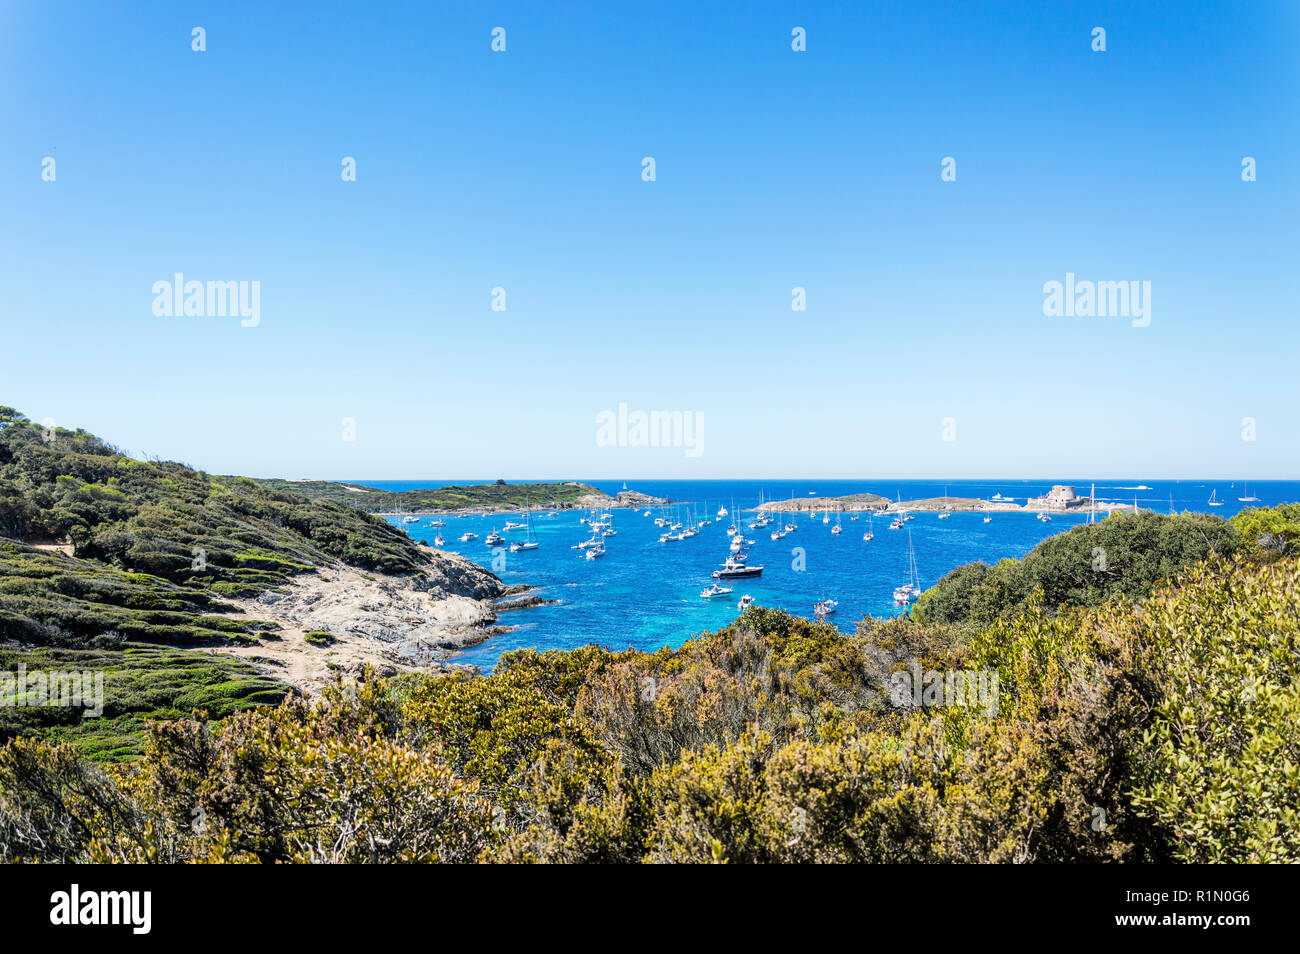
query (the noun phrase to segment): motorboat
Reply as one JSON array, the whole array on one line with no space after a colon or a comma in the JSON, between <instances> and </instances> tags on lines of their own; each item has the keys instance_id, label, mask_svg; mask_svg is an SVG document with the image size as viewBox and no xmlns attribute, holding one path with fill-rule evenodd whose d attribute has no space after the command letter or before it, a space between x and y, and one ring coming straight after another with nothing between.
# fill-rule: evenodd
<instances>
[{"instance_id":1,"label":"motorboat","mask_svg":"<svg viewBox=\"0 0 1300 954\"><path fill-rule=\"evenodd\" d=\"M724 587L714 583L700 592L701 599L712 599L729 595L734 591L734 587Z\"/></svg>"},{"instance_id":2,"label":"motorboat","mask_svg":"<svg viewBox=\"0 0 1300 954\"><path fill-rule=\"evenodd\" d=\"M726 579L756 577L761 575L764 567L760 565L756 566L749 566L740 561L729 557L719 570L715 570L711 575L716 579Z\"/></svg>"}]
</instances>

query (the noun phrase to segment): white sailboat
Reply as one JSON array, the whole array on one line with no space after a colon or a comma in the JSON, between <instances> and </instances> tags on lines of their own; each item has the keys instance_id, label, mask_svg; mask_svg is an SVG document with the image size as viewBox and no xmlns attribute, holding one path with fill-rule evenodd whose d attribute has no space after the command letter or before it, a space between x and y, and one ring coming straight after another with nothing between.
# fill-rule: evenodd
<instances>
[{"instance_id":1,"label":"white sailboat","mask_svg":"<svg viewBox=\"0 0 1300 954\"><path fill-rule=\"evenodd\" d=\"M904 606L915 600L920 594L920 587L914 548L911 535L909 530L909 544L908 548L909 570L909 581L894 590L894 598L898 606Z\"/></svg>"},{"instance_id":2,"label":"white sailboat","mask_svg":"<svg viewBox=\"0 0 1300 954\"><path fill-rule=\"evenodd\" d=\"M1238 500L1245 503L1258 502L1260 498L1249 493L1248 482L1243 482L1243 496L1239 497Z\"/></svg>"},{"instance_id":3,"label":"white sailboat","mask_svg":"<svg viewBox=\"0 0 1300 954\"><path fill-rule=\"evenodd\" d=\"M1219 507L1224 505L1224 501L1217 501L1217 490L1213 489L1212 492L1207 502L1208 506L1215 507Z\"/></svg>"},{"instance_id":4,"label":"white sailboat","mask_svg":"<svg viewBox=\"0 0 1300 954\"><path fill-rule=\"evenodd\" d=\"M531 512L526 515L526 537L525 541L511 543L510 548L511 552L529 551L539 548L540 543L534 539Z\"/></svg>"}]
</instances>

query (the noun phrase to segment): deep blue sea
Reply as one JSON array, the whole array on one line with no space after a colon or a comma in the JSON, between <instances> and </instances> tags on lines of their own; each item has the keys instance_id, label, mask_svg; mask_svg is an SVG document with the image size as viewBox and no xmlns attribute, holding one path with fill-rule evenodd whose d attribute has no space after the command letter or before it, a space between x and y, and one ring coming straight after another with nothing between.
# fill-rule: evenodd
<instances>
[{"instance_id":1,"label":"deep blue sea","mask_svg":"<svg viewBox=\"0 0 1300 954\"><path fill-rule=\"evenodd\" d=\"M493 570L507 583L529 583L558 604L504 614L501 621L516 628L454 658L490 670L502 651L523 647L568 649L593 642L615 649L677 646L694 635L722 627L736 617L739 596L749 593L760 604L811 617L815 602L828 597L839 601L838 612L829 619L848 633L864 615L885 616L900 612L891 598L895 587L907 581L908 530L889 531L888 520L874 520L874 540L862 541L869 518L843 516L843 533L834 536L820 517L799 516L797 531L774 543L766 531L746 531L755 542L747 563L765 566L760 578L728 581L736 589L729 598L705 601L698 596L727 554L730 517L717 521L718 506L743 508L746 528L762 493L769 500L871 492L904 500L943 496L988 498L997 492L1019 501L1045 493L1053 483L1072 483L1086 496L1093 480L1053 481L806 480L726 481L628 480L628 489L695 505L695 515L714 520L693 539L660 544L661 529L641 511L613 510L616 535L605 539L606 557L588 562L574 545L590 536L578 510L533 518L540 549L502 556L505 565L493 568L493 550L483 543L489 531L502 528L509 516L447 517L444 528L430 528L430 517L404 527L414 539L431 542L440 529L449 549ZM905 527L911 531L922 586L927 588L960 564L1021 556L1043 539L1087 520L1087 514L1055 515L1046 524L1027 513L995 513L986 525L981 514L954 513L943 521L934 513L919 513ZM1242 482L1134 480L1096 482L1097 499L1132 503L1157 512L1192 510L1228 517L1250 504L1238 501L1245 493ZM1300 481L1249 482L1249 494L1261 498L1258 507L1300 500ZM392 491L489 482L481 479L406 481L358 480L364 484ZM585 481L612 495L623 488L623 481ZM477 540L462 544L457 538L468 529L480 535ZM1225 506L1210 508L1207 502L1212 489Z\"/></svg>"}]
</instances>

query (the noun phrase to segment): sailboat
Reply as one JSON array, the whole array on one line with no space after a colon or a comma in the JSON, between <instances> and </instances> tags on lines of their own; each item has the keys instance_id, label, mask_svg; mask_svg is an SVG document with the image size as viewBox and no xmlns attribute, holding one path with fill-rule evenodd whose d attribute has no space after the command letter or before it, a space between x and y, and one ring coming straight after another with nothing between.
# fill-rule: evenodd
<instances>
[{"instance_id":1,"label":"sailboat","mask_svg":"<svg viewBox=\"0 0 1300 954\"><path fill-rule=\"evenodd\" d=\"M918 597L920 592L919 578L910 528L908 533L909 541L908 553L909 565L909 581L894 590L894 599L899 606L905 606Z\"/></svg>"},{"instance_id":2,"label":"sailboat","mask_svg":"<svg viewBox=\"0 0 1300 954\"><path fill-rule=\"evenodd\" d=\"M414 515L404 515L401 499L401 494L398 492L397 497L398 502L397 507L397 514L402 517L401 521L403 525L417 523L419 522L419 517Z\"/></svg>"},{"instance_id":3,"label":"sailboat","mask_svg":"<svg viewBox=\"0 0 1300 954\"><path fill-rule=\"evenodd\" d=\"M1257 502L1261 499L1256 496L1250 494L1248 487L1248 482L1243 482L1243 494L1245 494L1237 499L1241 502Z\"/></svg>"},{"instance_id":4,"label":"sailboat","mask_svg":"<svg viewBox=\"0 0 1300 954\"><path fill-rule=\"evenodd\" d=\"M1224 505L1224 502L1217 500L1217 490L1212 489L1212 492L1207 502L1208 506L1215 507L1219 507Z\"/></svg>"},{"instance_id":5,"label":"sailboat","mask_svg":"<svg viewBox=\"0 0 1300 954\"><path fill-rule=\"evenodd\" d=\"M938 519L948 519L950 516L951 506L948 495L948 489L946 486L945 489L943 511L938 514Z\"/></svg>"},{"instance_id":6,"label":"sailboat","mask_svg":"<svg viewBox=\"0 0 1300 954\"><path fill-rule=\"evenodd\" d=\"M841 516L838 512L835 526L831 530L832 535L838 535L842 533L842 523Z\"/></svg>"},{"instance_id":7,"label":"sailboat","mask_svg":"<svg viewBox=\"0 0 1300 954\"><path fill-rule=\"evenodd\" d=\"M868 542L873 539L874 535L873 528L872 516L869 512L868 516L869 520L869 526L868 531L864 532L863 537L862 536L863 542Z\"/></svg>"},{"instance_id":8,"label":"sailboat","mask_svg":"<svg viewBox=\"0 0 1300 954\"><path fill-rule=\"evenodd\" d=\"M510 548L511 552L515 552L533 550L539 548L540 543L535 540L533 536L533 532L531 512L526 514L526 540L523 542L517 542L511 543Z\"/></svg>"}]
</instances>

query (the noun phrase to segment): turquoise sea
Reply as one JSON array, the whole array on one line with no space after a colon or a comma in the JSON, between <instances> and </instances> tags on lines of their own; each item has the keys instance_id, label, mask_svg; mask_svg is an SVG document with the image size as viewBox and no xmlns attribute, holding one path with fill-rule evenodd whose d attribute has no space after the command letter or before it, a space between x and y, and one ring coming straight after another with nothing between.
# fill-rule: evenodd
<instances>
[{"instance_id":1,"label":"turquoise sea","mask_svg":"<svg viewBox=\"0 0 1300 954\"><path fill-rule=\"evenodd\" d=\"M988 498L997 493L1019 500L1045 493L1053 483L1072 483L1086 496L1092 479L974 481L884 480L699 481L627 480L628 489L693 505L697 516L714 520L692 539L660 544L661 529L639 510L612 510L617 535L606 538L606 557L588 562L574 545L590 536L578 510L533 518L539 550L495 555L483 541L492 529L501 530L509 516L446 517L446 527L430 528L431 517L402 527L415 539L430 541L441 531L446 547L494 570L505 582L535 585L541 595L557 604L504 614L501 621L516 628L454 658L490 670L503 650L524 647L567 649L593 642L616 649L677 646L694 635L719 628L735 618L738 598L747 593L759 604L810 617L817 600L838 599L838 611L830 620L849 633L864 615L885 616L901 612L892 599L893 588L907 581L908 529L911 533L922 587L930 586L959 564L1021 556L1041 540L1087 520L1087 514L1055 515L1046 524L1027 513L999 513L986 525L981 514L956 513L941 521L935 513L920 513L901 530L888 530L889 520L874 520L874 540L862 541L869 519L844 516L839 536L820 517L799 516L797 531L774 543L766 531L746 531L755 542L747 562L765 566L760 578L728 581L736 589L729 598L705 601L699 594L727 554L730 517L717 521L718 507L741 508L747 528L758 500L823 497L868 492L905 500L944 496ZM1097 499L1121 501L1159 512L1191 510L1227 517L1249 505L1237 499L1247 495L1241 482L1134 480L1096 481ZM1300 500L1300 481L1249 482L1249 495L1260 497L1257 507ZM491 481L478 479L414 481L360 480L364 484L395 491ZM623 481L586 481L612 495L623 488ZM1225 506L1211 508L1207 502L1212 489ZM479 539L462 544L457 538L469 529Z\"/></svg>"}]
</instances>

